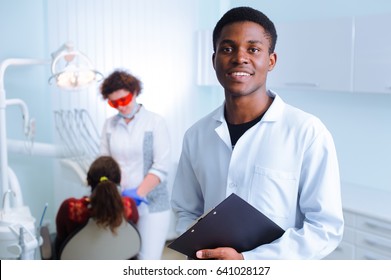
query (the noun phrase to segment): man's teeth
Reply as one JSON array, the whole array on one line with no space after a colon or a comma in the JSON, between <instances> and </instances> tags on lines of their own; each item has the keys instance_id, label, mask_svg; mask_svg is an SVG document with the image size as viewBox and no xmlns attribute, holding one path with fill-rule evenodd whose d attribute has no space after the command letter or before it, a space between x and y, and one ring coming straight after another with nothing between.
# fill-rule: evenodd
<instances>
[{"instance_id":1,"label":"man's teeth","mask_svg":"<svg viewBox=\"0 0 391 280\"><path fill-rule=\"evenodd\" d=\"M250 74L249 73L241 72L235 72L231 74L234 76L250 76Z\"/></svg>"}]
</instances>

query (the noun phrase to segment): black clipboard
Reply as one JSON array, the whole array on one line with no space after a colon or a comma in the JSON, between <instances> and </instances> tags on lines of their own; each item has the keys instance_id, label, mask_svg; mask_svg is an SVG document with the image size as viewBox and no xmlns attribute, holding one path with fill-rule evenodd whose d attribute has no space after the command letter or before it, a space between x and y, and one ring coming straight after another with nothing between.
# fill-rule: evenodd
<instances>
[{"instance_id":1,"label":"black clipboard","mask_svg":"<svg viewBox=\"0 0 391 280\"><path fill-rule=\"evenodd\" d=\"M219 247L230 247L235 249L239 252L249 251L261 245L270 243L283 235L284 230L257 209L235 194L231 194L212 210L202 217L191 227L184 233L167 246L193 259L197 259L196 252L201 249L213 249Z\"/></svg>"}]
</instances>

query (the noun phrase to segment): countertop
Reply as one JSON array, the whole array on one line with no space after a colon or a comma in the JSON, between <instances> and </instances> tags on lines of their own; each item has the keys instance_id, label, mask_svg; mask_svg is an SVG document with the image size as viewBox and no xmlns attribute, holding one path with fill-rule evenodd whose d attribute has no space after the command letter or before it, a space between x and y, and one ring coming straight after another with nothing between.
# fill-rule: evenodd
<instances>
[{"instance_id":1,"label":"countertop","mask_svg":"<svg viewBox=\"0 0 391 280\"><path fill-rule=\"evenodd\" d=\"M348 211L352 211L366 216L370 216L374 218L378 218L385 221L391 222L391 187L389 192L387 191L364 186L357 185L349 183L343 183L343 181L341 185L342 199L343 209Z\"/></svg>"}]
</instances>

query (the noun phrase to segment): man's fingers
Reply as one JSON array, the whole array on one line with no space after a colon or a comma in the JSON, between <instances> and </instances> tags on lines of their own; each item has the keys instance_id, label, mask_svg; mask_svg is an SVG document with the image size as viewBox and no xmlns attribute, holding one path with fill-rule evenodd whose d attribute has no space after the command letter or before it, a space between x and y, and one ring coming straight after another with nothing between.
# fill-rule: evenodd
<instances>
[{"instance_id":1,"label":"man's fingers","mask_svg":"<svg viewBox=\"0 0 391 280\"><path fill-rule=\"evenodd\" d=\"M198 250L196 254L197 258L202 259L218 259L222 258L223 250L215 249L205 249L203 250Z\"/></svg>"},{"instance_id":2,"label":"man's fingers","mask_svg":"<svg viewBox=\"0 0 391 280\"><path fill-rule=\"evenodd\" d=\"M206 249L200 250L196 252L196 257L199 259L208 259L227 260L242 260L244 259L242 254L237 252L235 249L227 247L218 247L220 248L210 249Z\"/></svg>"},{"instance_id":3,"label":"man's fingers","mask_svg":"<svg viewBox=\"0 0 391 280\"><path fill-rule=\"evenodd\" d=\"M213 251L211 250L200 250L196 252L196 254L197 258L202 259L206 259L213 258Z\"/></svg>"}]
</instances>

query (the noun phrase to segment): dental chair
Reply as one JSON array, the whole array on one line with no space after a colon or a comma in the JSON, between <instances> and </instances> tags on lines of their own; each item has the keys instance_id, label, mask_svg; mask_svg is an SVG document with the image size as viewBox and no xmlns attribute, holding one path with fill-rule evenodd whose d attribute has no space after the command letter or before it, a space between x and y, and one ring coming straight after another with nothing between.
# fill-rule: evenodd
<instances>
[{"instance_id":1,"label":"dental chair","mask_svg":"<svg viewBox=\"0 0 391 280\"><path fill-rule=\"evenodd\" d=\"M124 220L120 226L116 230L116 234L113 234L109 228L105 229L98 226L94 220L90 218L87 223L87 224L77 231L66 240L60 250L59 259L64 260L120 260L135 259L141 247L141 237L136 227L132 224Z\"/></svg>"}]
</instances>

